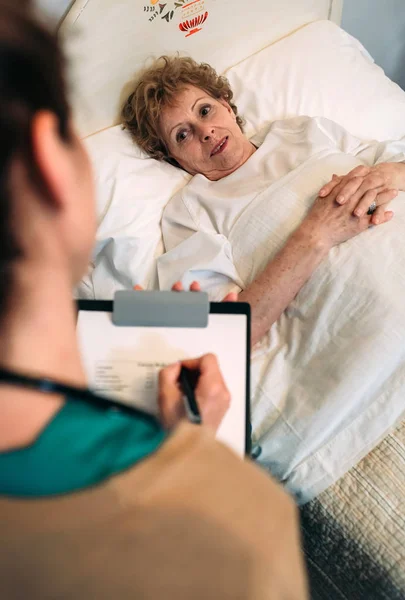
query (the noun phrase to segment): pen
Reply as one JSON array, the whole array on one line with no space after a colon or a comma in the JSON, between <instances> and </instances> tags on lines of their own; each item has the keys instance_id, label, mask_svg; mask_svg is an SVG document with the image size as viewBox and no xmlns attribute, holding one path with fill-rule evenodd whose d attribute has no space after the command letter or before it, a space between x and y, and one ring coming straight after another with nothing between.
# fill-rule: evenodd
<instances>
[{"instance_id":1,"label":"pen","mask_svg":"<svg viewBox=\"0 0 405 600\"><path fill-rule=\"evenodd\" d=\"M195 396L193 381L193 375L191 371L187 368L183 366L180 373L179 379L182 391L183 391L183 399L187 417L189 421L195 424L201 424L202 420L198 405Z\"/></svg>"}]
</instances>

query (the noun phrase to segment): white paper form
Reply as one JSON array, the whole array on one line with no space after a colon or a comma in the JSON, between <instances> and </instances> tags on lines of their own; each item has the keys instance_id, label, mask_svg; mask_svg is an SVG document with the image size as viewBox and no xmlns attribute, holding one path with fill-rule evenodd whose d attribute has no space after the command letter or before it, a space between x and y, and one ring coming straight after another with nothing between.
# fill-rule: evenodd
<instances>
[{"instance_id":1,"label":"white paper form","mask_svg":"<svg viewBox=\"0 0 405 600\"><path fill-rule=\"evenodd\" d=\"M217 433L218 438L243 456L245 451L246 419L246 357L247 353L246 340L247 316L237 314L209 314L208 328L119 327L112 324L112 312L80 311L77 329L79 344L90 387L97 393L157 414L157 401L158 373L161 368L178 360L197 357L210 352L216 354L224 378L231 395L231 405Z\"/></svg>"}]
</instances>

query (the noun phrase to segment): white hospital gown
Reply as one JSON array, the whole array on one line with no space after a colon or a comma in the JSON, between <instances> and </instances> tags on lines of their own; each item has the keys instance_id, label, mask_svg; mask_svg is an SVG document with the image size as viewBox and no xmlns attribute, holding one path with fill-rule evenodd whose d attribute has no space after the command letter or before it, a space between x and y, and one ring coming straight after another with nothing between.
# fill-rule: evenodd
<instances>
[{"instance_id":1,"label":"white hospital gown","mask_svg":"<svg viewBox=\"0 0 405 600\"><path fill-rule=\"evenodd\" d=\"M330 251L328 256L256 348L252 360L252 421L254 442L263 446L260 461L276 475L301 502L308 501L334 482L376 445L405 413L405 194L400 193L390 207L395 213L392 222L369 230ZM186 285L197 278L213 300L220 300L228 291L245 289L274 257L306 215L321 187L331 179L333 173L346 174L356 166L405 161L405 140L384 143L360 141L328 119L301 117L273 123L261 146L247 162L233 174L213 183L199 174L168 204L163 217L163 235L167 252L158 262L159 285L164 289L180 278Z\"/></svg>"}]
</instances>

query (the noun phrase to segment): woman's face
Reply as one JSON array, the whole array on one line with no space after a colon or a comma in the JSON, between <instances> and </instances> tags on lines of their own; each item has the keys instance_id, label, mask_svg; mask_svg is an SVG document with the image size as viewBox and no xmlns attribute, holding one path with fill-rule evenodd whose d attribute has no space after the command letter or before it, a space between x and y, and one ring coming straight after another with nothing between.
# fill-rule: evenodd
<instances>
[{"instance_id":1,"label":"woman's face","mask_svg":"<svg viewBox=\"0 0 405 600\"><path fill-rule=\"evenodd\" d=\"M167 106L163 109L160 121L160 126L171 157L175 159L186 171L193 175L199 173L204 175L211 180L218 180L230 174L245 162L252 152L252 146L240 129L236 121L236 117L227 101L214 99L204 91L196 87L190 86L179 93L174 106Z\"/></svg>"}]
</instances>

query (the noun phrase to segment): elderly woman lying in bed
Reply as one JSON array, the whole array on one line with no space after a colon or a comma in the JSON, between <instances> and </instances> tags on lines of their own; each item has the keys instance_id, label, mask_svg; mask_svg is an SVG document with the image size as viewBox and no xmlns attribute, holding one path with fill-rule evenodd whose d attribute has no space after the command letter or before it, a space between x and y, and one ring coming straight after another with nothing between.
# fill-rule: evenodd
<instances>
[{"instance_id":1,"label":"elderly woman lying in bed","mask_svg":"<svg viewBox=\"0 0 405 600\"><path fill-rule=\"evenodd\" d=\"M229 84L207 65L199 65L189 58L162 58L144 73L124 107L124 122L136 142L151 156L187 170L194 178L168 205L163 218L163 233L167 253L158 261L160 287L168 287L179 278L186 284L197 278L213 300L237 289L241 301L250 302L253 311L252 416L254 438L263 448L261 460L305 501L332 483L376 444L404 413L405 405L405 204L399 196L394 202L395 216L386 207L405 185L405 141L364 143L328 119L300 117L273 123L264 136L246 139Z\"/></svg>"}]
</instances>

